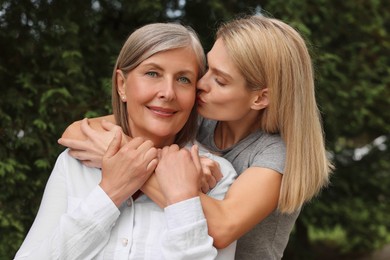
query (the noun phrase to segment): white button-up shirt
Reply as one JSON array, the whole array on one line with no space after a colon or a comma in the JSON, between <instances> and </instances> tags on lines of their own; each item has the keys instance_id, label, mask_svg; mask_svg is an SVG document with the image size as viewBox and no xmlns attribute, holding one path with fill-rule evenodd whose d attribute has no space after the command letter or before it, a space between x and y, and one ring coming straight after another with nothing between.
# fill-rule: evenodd
<instances>
[{"instance_id":1,"label":"white button-up shirt","mask_svg":"<svg viewBox=\"0 0 390 260\"><path fill-rule=\"evenodd\" d=\"M199 197L194 198L174 204L162 209L145 195L141 196L134 201L131 197L118 208L100 187L101 173L100 169L86 167L72 157L65 151L58 158L55 166L47 184L37 216L15 259L37 259L41 260L54 259L161 259L234 259L235 247L236 242L222 250L216 250L213 246L213 239L208 235L207 224L201 205ZM206 155L219 163L224 177L208 195L221 200L236 177L236 172L230 163L224 159L200 149L202 155Z\"/></svg>"}]
</instances>

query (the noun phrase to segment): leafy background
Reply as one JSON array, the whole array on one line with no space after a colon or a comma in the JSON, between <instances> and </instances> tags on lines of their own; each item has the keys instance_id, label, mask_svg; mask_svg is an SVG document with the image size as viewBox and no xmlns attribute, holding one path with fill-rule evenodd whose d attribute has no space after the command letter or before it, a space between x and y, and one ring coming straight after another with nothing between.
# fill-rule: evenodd
<instances>
[{"instance_id":1,"label":"leafy background","mask_svg":"<svg viewBox=\"0 0 390 260\"><path fill-rule=\"evenodd\" d=\"M317 97L323 116L328 150L338 168L332 178L331 186L304 208L297 222L283 259L348 259L364 256L390 242L390 196L390 155L389 151L390 133L390 35L390 1L384 0L274 0L270 1L202 0L155 1L93 0L88 1L70 0L0 0L0 235L0 259L11 259L20 245L34 218L47 180L57 156L64 149L55 142L69 123L84 117L92 117L110 113L110 78L115 59L125 39L136 28L147 23L173 21L192 26L199 34L207 52L212 45L215 29L220 22L228 20L238 14L264 11L270 15L288 22L300 31L307 40L312 54L316 72Z\"/></svg>"}]
</instances>

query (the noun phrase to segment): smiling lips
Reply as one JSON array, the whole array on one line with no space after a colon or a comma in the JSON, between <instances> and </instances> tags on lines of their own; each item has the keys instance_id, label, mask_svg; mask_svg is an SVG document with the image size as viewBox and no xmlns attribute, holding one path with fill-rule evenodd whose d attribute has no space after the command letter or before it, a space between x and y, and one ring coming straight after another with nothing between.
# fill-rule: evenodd
<instances>
[{"instance_id":1,"label":"smiling lips","mask_svg":"<svg viewBox=\"0 0 390 260\"><path fill-rule=\"evenodd\" d=\"M173 110L173 109L159 107L153 106L148 106L146 107L154 113L155 114L164 117L170 117L177 113L177 110Z\"/></svg>"}]
</instances>

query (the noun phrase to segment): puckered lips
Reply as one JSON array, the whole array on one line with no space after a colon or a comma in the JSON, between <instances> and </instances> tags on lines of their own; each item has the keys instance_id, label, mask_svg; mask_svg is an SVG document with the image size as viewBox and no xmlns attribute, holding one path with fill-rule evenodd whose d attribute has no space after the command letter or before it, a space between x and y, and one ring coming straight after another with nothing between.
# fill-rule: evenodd
<instances>
[{"instance_id":1,"label":"puckered lips","mask_svg":"<svg viewBox=\"0 0 390 260\"><path fill-rule=\"evenodd\" d=\"M197 98L197 102L199 106L200 105L207 103L200 97L200 94L198 94L196 100Z\"/></svg>"}]
</instances>

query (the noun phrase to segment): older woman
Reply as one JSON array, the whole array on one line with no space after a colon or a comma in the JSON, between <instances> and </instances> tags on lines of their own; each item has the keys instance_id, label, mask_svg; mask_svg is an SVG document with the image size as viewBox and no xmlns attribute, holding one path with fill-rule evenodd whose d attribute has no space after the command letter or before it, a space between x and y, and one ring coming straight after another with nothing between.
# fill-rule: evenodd
<instances>
[{"instance_id":1,"label":"older woman","mask_svg":"<svg viewBox=\"0 0 390 260\"><path fill-rule=\"evenodd\" d=\"M122 135L117 133L103 158L102 169L88 168L73 158L65 151L59 157L47 184L38 214L25 240L14 259L213 259L217 257L231 260L234 256L235 243L228 249L217 252L209 235L199 196L201 167L198 152L198 146L190 147L191 151L180 147L192 140L196 130L196 111L194 107L197 80L203 74L205 62L203 50L195 33L186 27L175 24L151 24L140 28L130 35L119 54L113 73L112 85L113 109L116 121L132 139L122 143ZM147 197L137 192L153 172L163 181L166 173L182 172L184 168L187 176L179 183L186 189L162 189L167 199L167 207L163 210ZM214 198L223 199L225 193L235 177L235 171L228 162L201 149L202 154L219 161L225 175L223 179L210 193ZM173 161L176 167L170 167Z\"/></svg>"}]
</instances>

